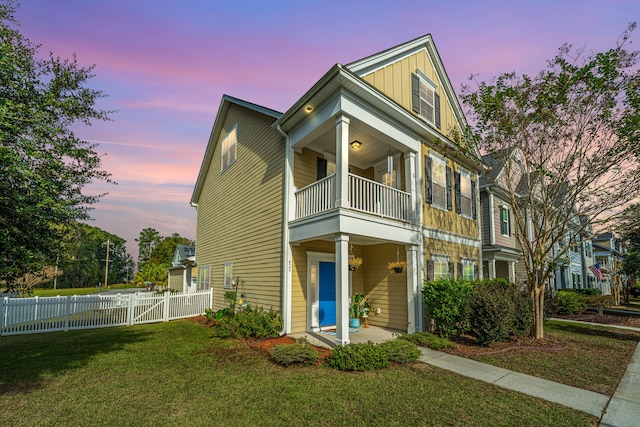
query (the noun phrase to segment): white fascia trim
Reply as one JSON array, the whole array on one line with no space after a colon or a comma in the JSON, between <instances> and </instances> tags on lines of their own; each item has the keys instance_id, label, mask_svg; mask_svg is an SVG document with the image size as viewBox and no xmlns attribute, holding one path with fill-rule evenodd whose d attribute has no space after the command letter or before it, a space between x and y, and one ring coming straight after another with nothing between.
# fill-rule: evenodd
<instances>
[{"instance_id":1,"label":"white fascia trim","mask_svg":"<svg viewBox=\"0 0 640 427\"><path fill-rule=\"evenodd\" d=\"M357 75L361 78L393 63L401 60L422 50L426 50L426 43L431 41L431 35L426 35L406 44L402 44L379 54L375 54L360 60L346 65L346 68Z\"/></svg>"},{"instance_id":2,"label":"white fascia trim","mask_svg":"<svg viewBox=\"0 0 640 427\"><path fill-rule=\"evenodd\" d=\"M426 239L432 239L444 241L450 243L452 243L479 248L481 249L482 244L480 239L460 235L442 230L431 228L432 227L423 226L423 237Z\"/></svg>"}]
</instances>

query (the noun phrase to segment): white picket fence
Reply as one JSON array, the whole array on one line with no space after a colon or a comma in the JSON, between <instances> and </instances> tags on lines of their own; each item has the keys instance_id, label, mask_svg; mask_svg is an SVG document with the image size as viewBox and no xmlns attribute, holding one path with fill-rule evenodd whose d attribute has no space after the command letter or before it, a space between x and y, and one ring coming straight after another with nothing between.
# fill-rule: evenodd
<instances>
[{"instance_id":1,"label":"white picket fence","mask_svg":"<svg viewBox=\"0 0 640 427\"><path fill-rule=\"evenodd\" d=\"M96 328L158 322L165 322L176 319L197 316L203 314L207 308L212 308L212 289L188 294L167 292L163 294L143 293L108 295L94 294L96 295L20 298L2 298L0 309L0 335L11 335Z\"/></svg>"}]
</instances>

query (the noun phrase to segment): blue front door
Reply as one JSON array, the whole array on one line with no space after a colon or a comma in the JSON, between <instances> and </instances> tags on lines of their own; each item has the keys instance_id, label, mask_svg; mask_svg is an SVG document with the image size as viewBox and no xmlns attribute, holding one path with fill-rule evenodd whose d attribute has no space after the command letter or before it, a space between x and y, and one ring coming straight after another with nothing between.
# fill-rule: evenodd
<instances>
[{"instance_id":1,"label":"blue front door","mask_svg":"<svg viewBox=\"0 0 640 427\"><path fill-rule=\"evenodd\" d=\"M318 279L319 287L319 326L321 327L336 324L336 283L335 262L324 262L320 261L318 271L319 275Z\"/></svg>"}]
</instances>

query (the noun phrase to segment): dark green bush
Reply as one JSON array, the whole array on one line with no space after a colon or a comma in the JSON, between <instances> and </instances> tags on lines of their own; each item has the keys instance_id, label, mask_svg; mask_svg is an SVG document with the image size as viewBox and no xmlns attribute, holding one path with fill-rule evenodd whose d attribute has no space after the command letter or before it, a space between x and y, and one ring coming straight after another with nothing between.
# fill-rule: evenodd
<instances>
[{"instance_id":1,"label":"dark green bush","mask_svg":"<svg viewBox=\"0 0 640 427\"><path fill-rule=\"evenodd\" d=\"M368 343L350 344L343 346L336 346L333 350L332 354L326 361L327 366L344 371L357 371L374 370L389 367L390 363L383 348L369 341Z\"/></svg>"},{"instance_id":2,"label":"dark green bush","mask_svg":"<svg viewBox=\"0 0 640 427\"><path fill-rule=\"evenodd\" d=\"M419 332L412 334L402 334L397 338L409 341L416 345L423 347L427 347L436 350L441 350L447 348L456 348L456 344L452 342L447 339L433 334L428 332Z\"/></svg>"},{"instance_id":3,"label":"dark green bush","mask_svg":"<svg viewBox=\"0 0 640 427\"><path fill-rule=\"evenodd\" d=\"M515 306L511 288L501 283L493 282L486 282L476 286L469 298L469 321L471 333L477 338L480 344L485 345L493 342L507 339L513 331L513 326L515 323Z\"/></svg>"},{"instance_id":4,"label":"dark green bush","mask_svg":"<svg viewBox=\"0 0 640 427\"><path fill-rule=\"evenodd\" d=\"M565 290L558 290L556 293L555 301L557 308L559 314L572 315L581 313L586 309L587 305L585 300L585 296L578 293Z\"/></svg>"},{"instance_id":5,"label":"dark green bush","mask_svg":"<svg viewBox=\"0 0 640 427\"><path fill-rule=\"evenodd\" d=\"M404 340L392 340L384 342L379 345L386 353L388 359L392 362L403 364L412 362L416 360L421 356L421 352L415 345L408 341Z\"/></svg>"},{"instance_id":6,"label":"dark green bush","mask_svg":"<svg viewBox=\"0 0 640 427\"><path fill-rule=\"evenodd\" d=\"M514 306L514 321L512 325L512 334L518 336L523 336L529 333L533 324L534 318L533 304L528 293L519 289L515 286L512 286L512 295Z\"/></svg>"},{"instance_id":7,"label":"dark green bush","mask_svg":"<svg viewBox=\"0 0 640 427\"><path fill-rule=\"evenodd\" d=\"M310 345L298 342L293 344L283 344L275 346L271 351L271 358L277 363L281 365L288 366L294 364L298 364L311 365L319 361L319 352Z\"/></svg>"},{"instance_id":8,"label":"dark green bush","mask_svg":"<svg viewBox=\"0 0 640 427\"><path fill-rule=\"evenodd\" d=\"M430 282L424 281L423 292L426 309L426 317L433 319L436 328L440 335L446 337L466 332L468 329L467 316L468 318L467 307L468 298L474 286L473 282L456 279L440 279Z\"/></svg>"}]
</instances>

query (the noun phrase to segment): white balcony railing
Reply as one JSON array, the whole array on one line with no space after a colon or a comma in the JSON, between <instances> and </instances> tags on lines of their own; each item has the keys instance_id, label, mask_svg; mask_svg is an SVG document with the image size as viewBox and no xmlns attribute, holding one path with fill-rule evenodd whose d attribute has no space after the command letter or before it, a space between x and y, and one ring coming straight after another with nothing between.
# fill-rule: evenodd
<instances>
[{"instance_id":1,"label":"white balcony railing","mask_svg":"<svg viewBox=\"0 0 640 427\"><path fill-rule=\"evenodd\" d=\"M379 216L409 222L409 209L411 201L410 194L382 184L353 174L349 174L349 202L352 209ZM297 191L295 195L296 203L296 219L308 217L334 208L335 204L335 173Z\"/></svg>"}]
</instances>

